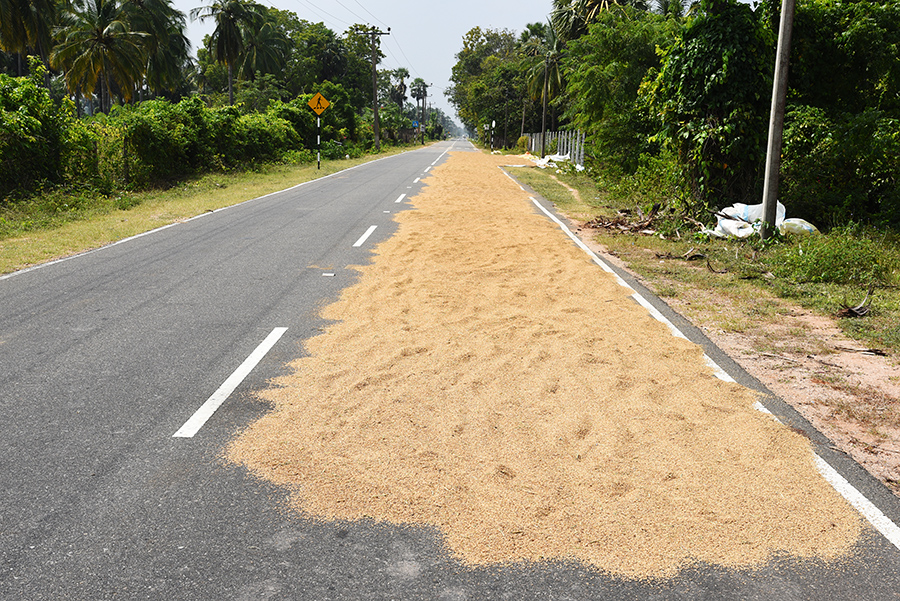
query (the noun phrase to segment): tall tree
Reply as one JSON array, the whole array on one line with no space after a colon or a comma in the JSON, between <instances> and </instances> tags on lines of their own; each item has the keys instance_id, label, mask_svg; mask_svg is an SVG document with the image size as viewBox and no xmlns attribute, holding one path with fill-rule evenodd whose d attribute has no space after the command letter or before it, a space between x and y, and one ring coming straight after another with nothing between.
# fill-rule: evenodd
<instances>
[{"instance_id":1,"label":"tall tree","mask_svg":"<svg viewBox=\"0 0 900 601\"><path fill-rule=\"evenodd\" d=\"M587 32L588 26L595 22L603 12L608 11L613 7L628 6L641 10L649 10L648 0L554 0L550 18L560 37L566 41L575 39Z\"/></svg>"},{"instance_id":2,"label":"tall tree","mask_svg":"<svg viewBox=\"0 0 900 601\"><path fill-rule=\"evenodd\" d=\"M39 55L44 63L47 64L52 44L52 31L57 22L58 6L54 0L0 0L0 48L18 55L17 63L17 71L19 75L23 74L21 57L31 51Z\"/></svg>"},{"instance_id":3,"label":"tall tree","mask_svg":"<svg viewBox=\"0 0 900 601\"><path fill-rule=\"evenodd\" d=\"M406 68L400 67L391 73L392 77L397 83L392 86L391 95L392 100L397 103L399 108L402 112L404 104L407 98L407 87L404 80L409 77L410 73Z\"/></svg>"},{"instance_id":4,"label":"tall tree","mask_svg":"<svg viewBox=\"0 0 900 601\"><path fill-rule=\"evenodd\" d=\"M171 0L126 0L124 6L133 30L146 33L144 40L146 51L146 64L144 72L147 85L154 93L160 93L166 90L173 90L183 83L185 65L189 59L190 43L185 34L186 16L174 7Z\"/></svg>"},{"instance_id":5,"label":"tall tree","mask_svg":"<svg viewBox=\"0 0 900 601\"><path fill-rule=\"evenodd\" d=\"M228 81L229 103L234 104L233 80L234 76L234 67L240 57L244 47L244 41L242 27L250 23L259 16L254 5L245 0L212 0L211 5L198 7L191 10L191 19L204 21L208 19L213 19L217 25L209 39L210 49L214 59L218 62L226 64L228 68Z\"/></svg>"},{"instance_id":6,"label":"tall tree","mask_svg":"<svg viewBox=\"0 0 900 601\"><path fill-rule=\"evenodd\" d=\"M283 73L285 66L286 56L289 50L289 42L273 23L259 18L244 24L241 29L243 50L238 60L238 74L241 79L255 80L256 73L272 74Z\"/></svg>"},{"instance_id":7,"label":"tall tree","mask_svg":"<svg viewBox=\"0 0 900 601\"><path fill-rule=\"evenodd\" d=\"M526 48L526 52L532 57L532 64L529 71L528 86L531 97L536 100L540 99L542 103L542 131L541 156L544 156L547 126L547 113L550 100L559 96L564 87L560 65L562 58L563 43L557 34L553 24L546 29L546 36L543 40L539 39L533 39Z\"/></svg>"},{"instance_id":8,"label":"tall tree","mask_svg":"<svg viewBox=\"0 0 900 601\"><path fill-rule=\"evenodd\" d=\"M74 94L79 90L90 96L100 85L101 110L109 111L114 83L128 102L131 98L135 84L140 81L145 63L145 43L146 33L132 31L124 7L115 0L81 0L71 5L61 20L62 26L59 33L59 42L50 55L50 62L54 67L63 69L69 91Z\"/></svg>"}]
</instances>

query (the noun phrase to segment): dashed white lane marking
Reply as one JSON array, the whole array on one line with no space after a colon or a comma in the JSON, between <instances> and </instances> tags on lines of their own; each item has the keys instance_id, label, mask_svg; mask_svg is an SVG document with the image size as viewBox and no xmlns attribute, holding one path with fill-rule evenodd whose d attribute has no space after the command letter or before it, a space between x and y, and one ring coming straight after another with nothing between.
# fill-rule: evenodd
<instances>
[{"instance_id":1,"label":"dashed white lane marking","mask_svg":"<svg viewBox=\"0 0 900 601\"><path fill-rule=\"evenodd\" d=\"M425 168L424 172L427 173L431 168L431 166L429 166Z\"/></svg>"},{"instance_id":2,"label":"dashed white lane marking","mask_svg":"<svg viewBox=\"0 0 900 601\"><path fill-rule=\"evenodd\" d=\"M402 202L406 195L407 194L403 193L393 202L398 203Z\"/></svg>"},{"instance_id":3,"label":"dashed white lane marking","mask_svg":"<svg viewBox=\"0 0 900 601\"><path fill-rule=\"evenodd\" d=\"M421 178L416 178L413 183L419 183L420 179Z\"/></svg>"},{"instance_id":4,"label":"dashed white lane marking","mask_svg":"<svg viewBox=\"0 0 900 601\"><path fill-rule=\"evenodd\" d=\"M813 451L813 457L816 467L825 480L881 534L896 548L900 549L900 528L857 489L842 476L829 464ZM533 204L553 221L583 250L602 268L616 277L619 284L629 289L634 290L587 246L560 220L545 208L533 197L529 197ZM638 293L634 292L632 298L647 309L654 318L667 325L675 337L688 339L675 325ZM704 353L704 360L713 370L715 376L724 381L734 383L734 379L713 360ZM781 422L757 400L754 407L758 410Z\"/></svg>"},{"instance_id":5,"label":"dashed white lane marking","mask_svg":"<svg viewBox=\"0 0 900 601\"><path fill-rule=\"evenodd\" d=\"M282 336L288 328L280 327L274 329L266 338L223 383L209 398L187 421L179 430L174 433L172 437L180 437L189 438L195 435L215 412Z\"/></svg>"},{"instance_id":6,"label":"dashed white lane marking","mask_svg":"<svg viewBox=\"0 0 900 601\"><path fill-rule=\"evenodd\" d=\"M331 272L327 272L322 274L323 277L335 277L336 274Z\"/></svg>"},{"instance_id":7,"label":"dashed white lane marking","mask_svg":"<svg viewBox=\"0 0 900 601\"><path fill-rule=\"evenodd\" d=\"M374 232L377 227L376 225L371 225L367 230L353 245L353 247L358 247L362 246L369 237Z\"/></svg>"}]
</instances>

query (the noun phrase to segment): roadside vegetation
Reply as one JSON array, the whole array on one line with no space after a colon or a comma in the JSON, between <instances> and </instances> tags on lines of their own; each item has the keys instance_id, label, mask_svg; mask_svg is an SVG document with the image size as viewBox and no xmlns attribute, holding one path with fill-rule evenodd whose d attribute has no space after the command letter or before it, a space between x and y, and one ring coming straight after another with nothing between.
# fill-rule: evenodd
<instances>
[{"instance_id":1,"label":"roadside vegetation","mask_svg":"<svg viewBox=\"0 0 900 601\"><path fill-rule=\"evenodd\" d=\"M339 34L318 23L247 0L199 0L189 18L214 21L215 28L193 58L184 31L188 16L175 8L171 0L42 0L38 1L0 0L0 240L123 210L162 196L160 191L272 168L315 164L318 151L326 161L351 159L457 132L457 126L441 110L426 106L427 87L422 79L411 80L408 69L378 70L374 86L371 69L384 58L377 35L371 43L368 26L356 25ZM331 103L318 119L307 103L319 92ZM381 106L376 128L372 98Z\"/></svg>"}]
</instances>

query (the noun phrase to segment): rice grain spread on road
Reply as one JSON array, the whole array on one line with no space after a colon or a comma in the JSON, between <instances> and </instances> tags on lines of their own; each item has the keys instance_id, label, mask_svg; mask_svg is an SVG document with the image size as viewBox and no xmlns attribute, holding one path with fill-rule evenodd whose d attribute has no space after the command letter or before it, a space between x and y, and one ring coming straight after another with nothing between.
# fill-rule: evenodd
<instances>
[{"instance_id":1,"label":"rice grain spread on road","mask_svg":"<svg viewBox=\"0 0 900 601\"><path fill-rule=\"evenodd\" d=\"M526 194L497 168L509 159L460 151L429 173L424 191L412 199L414 209L397 214L398 232L377 247L373 263L360 267L361 278L322 313L336 322L306 344L308 355L291 363L292 374L278 379L261 395L274 408L231 442L226 456L263 478L289 488L295 508L317 518L424 524L439 528L451 553L469 565L570 558L625 577L666 577L695 561L744 568L781 554L829 561L851 553L863 526L855 513L817 473L808 441L755 410L753 392L715 378L698 346L673 336L531 205Z\"/></svg>"}]
</instances>

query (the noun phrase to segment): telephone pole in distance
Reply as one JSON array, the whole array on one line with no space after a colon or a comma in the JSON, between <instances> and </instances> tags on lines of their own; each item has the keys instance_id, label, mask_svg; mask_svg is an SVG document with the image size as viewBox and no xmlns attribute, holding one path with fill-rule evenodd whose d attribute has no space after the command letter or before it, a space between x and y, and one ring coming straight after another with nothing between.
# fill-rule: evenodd
<instances>
[{"instance_id":1,"label":"telephone pole in distance","mask_svg":"<svg viewBox=\"0 0 900 601\"><path fill-rule=\"evenodd\" d=\"M386 32L379 31L376 27L372 26L368 29L356 29L357 33L370 36L373 90L373 117L374 121L373 125L376 150L380 150L380 139L377 90L377 64L378 60L376 42L377 36L390 35L390 27L388 27Z\"/></svg>"}]
</instances>

